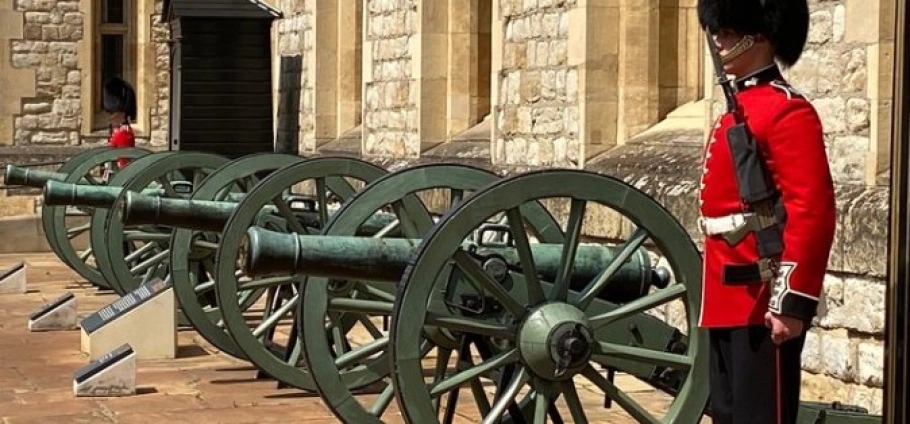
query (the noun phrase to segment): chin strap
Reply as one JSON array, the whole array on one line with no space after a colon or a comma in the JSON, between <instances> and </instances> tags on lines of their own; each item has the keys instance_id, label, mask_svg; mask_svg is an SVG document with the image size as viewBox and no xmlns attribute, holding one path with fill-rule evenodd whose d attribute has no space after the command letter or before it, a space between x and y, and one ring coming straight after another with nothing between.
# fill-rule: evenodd
<instances>
[{"instance_id":1,"label":"chin strap","mask_svg":"<svg viewBox=\"0 0 910 424\"><path fill-rule=\"evenodd\" d=\"M746 35L738 42L733 46L727 54L722 57L723 64L727 64L731 62L744 53L749 49L754 46L755 42L755 38L751 35Z\"/></svg>"}]
</instances>

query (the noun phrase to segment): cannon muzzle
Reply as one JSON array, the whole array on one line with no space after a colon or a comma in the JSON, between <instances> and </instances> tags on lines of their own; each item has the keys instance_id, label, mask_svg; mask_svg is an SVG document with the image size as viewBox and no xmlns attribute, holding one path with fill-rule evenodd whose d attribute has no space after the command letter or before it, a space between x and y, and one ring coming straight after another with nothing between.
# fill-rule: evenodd
<instances>
[{"instance_id":1,"label":"cannon muzzle","mask_svg":"<svg viewBox=\"0 0 910 424\"><path fill-rule=\"evenodd\" d=\"M257 227L251 227L241 244L238 266L249 276L289 273L336 279L395 283L400 280L412 255L419 247L421 240L397 238L374 238L353 236L302 235L274 232ZM664 269L651 267L648 252L640 247L611 277L609 289L599 296L612 302L627 302L647 294L652 286L663 288L669 283L670 273ZM619 249L599 244L583 244L578 246L570 282L570 289L580 291L598 276L618 254ZM507 245L478 246L471 249L485 271L497 281L505 281L509 271L522 272L517 248ZM555 281L561 267L563 244L531 243L531 250L539 276L546 281Z\"/></svg>"},{"instance_id":2,"label":"cannon muzzle","mask_svg":"<svg viewBox=\"0 0 910 424\"><path fill-rule=\"evenodd\" d=\"M7 167L4 179L4 183L9 186L26 186L40 188L44 186L49 181L62 181L67 178L67 174L16 166L14 165L7 165Z\"/></svg>"}]
</instances>

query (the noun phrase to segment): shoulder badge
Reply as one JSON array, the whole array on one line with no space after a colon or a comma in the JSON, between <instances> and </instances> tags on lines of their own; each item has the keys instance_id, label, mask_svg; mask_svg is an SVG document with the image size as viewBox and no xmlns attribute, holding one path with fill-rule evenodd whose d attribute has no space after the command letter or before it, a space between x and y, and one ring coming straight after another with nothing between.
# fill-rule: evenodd
<instances>
[{"instance_id":1,"label":"shoulder badge","mask_svg":"<svg viewBox=\"0 0 910 424\"><path fill-rule=\"evenodd\" d=\"M788 101L794 97L805 99L805 95L787 83L779 81L772 81L768 84L775 88L784 92L787 96Z\"/></svg>"}]
</instances>

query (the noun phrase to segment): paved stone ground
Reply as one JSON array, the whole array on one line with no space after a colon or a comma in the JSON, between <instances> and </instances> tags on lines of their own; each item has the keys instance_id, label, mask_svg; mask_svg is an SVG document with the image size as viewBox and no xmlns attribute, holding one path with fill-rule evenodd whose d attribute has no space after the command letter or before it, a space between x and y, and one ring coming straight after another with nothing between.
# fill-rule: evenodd
<instances>
[{"instance_id":1,"label":"paved stone ground","mask_svg":"<svg viewBox=\"0 0 910 424\"><path fill-rule=\"evenodd\" d=\"M75 398L72 386L73 373L88 362L87 356L79 351L79 331L32 333L27 330L28 316L39 307L68 291L76 295L80 318L116 299L116 295L84 285L80 277L65 266L52 254L0 255L0 270L24 260L28 263L29 292L25 294L0 295L0 423L5 424L41 423L149 423L158 422L202 424L211 423L261 423L299 421L315 424L339 422L323 404L317 395L294 389L277 389L275 380L255 380L255 369L248 363L239 361L212 349L192 330L180 331L178 335L178 358L171 360L140 360L138 375L139 393L135 396L120 398ZM616 409L602 409L603 398L592 391L590 385L579 385L580 395L591 423L633 423L632 418ZM662 416L669 398L632 379L618 378L617 384L652 412ZM479 423L474 411L459 407L457 423ZM387 423L403 422L393 410L384 416Z\"/></svg>"}]
</instances>

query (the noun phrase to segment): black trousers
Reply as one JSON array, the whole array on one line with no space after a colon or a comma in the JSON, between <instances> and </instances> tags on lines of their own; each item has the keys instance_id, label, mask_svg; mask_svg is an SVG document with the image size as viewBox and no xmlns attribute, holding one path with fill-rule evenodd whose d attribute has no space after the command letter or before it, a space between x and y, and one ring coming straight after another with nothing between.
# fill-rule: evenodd
<instances>
[{"instance_id":1,"label":"black trousers","mask_svg":"<svg viewBox=\"0 0 910 424\"><path fill-rule=\"evenodd\" d=\"M801 355L805 340L805 333L778 346L772 342L769 328L762 326L709 330L710 350L710 413L713 424L795 424L798 411L801 380Z\"/></svg>"}]
</instances>

